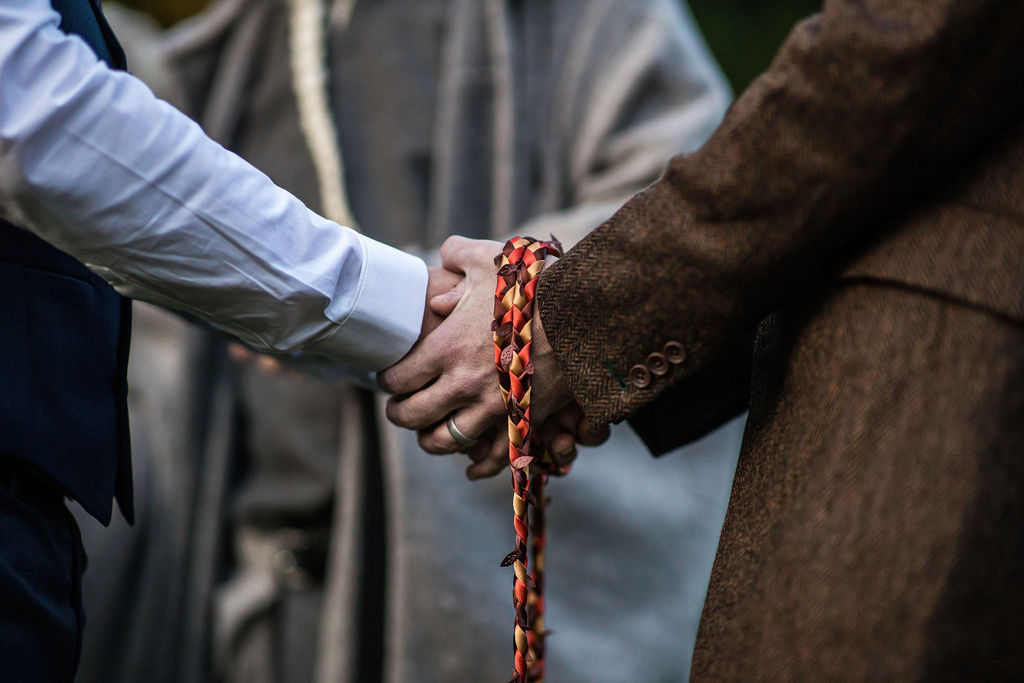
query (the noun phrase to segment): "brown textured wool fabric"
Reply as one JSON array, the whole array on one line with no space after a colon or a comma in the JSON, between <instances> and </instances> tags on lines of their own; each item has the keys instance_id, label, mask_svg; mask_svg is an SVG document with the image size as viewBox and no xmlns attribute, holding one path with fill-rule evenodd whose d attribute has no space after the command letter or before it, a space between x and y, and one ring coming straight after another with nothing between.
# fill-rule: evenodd
<instances>
[{"instance_id":1,"label":"brown textured wool fabric","mask_svg":"<svg viewBox=\"0 0 1024 683\"><path fill-rule=\"evenodd\" d=\"M999 680L1024 675L1024 436L1024 324L995 319L989 313L887 283L851 282L803 311L793 311L763 326L754 364L754 397L694 657L693 678L731 680Z\"/></svg>"},{"instance_id":2,"label":"brown textured wool fabric","mask_svg":"<svg viewBox=\"0 0 1024 683\"><path fill-rule=\"evenodd\" d=\"M693 671L697 679L954 678L976 673L1024 677L1021 512L1024 401L1024 91L1017 82L1024 67L1024 3L1006 0L838 0L793 30L771 67L737 102L711 140L695 154L674 158L662 179L635 197L542 277L538 292L541 319L575 395L592 420L607 422L630 417L653 450L663 451L712 427L750 400L749 425L703 618ZM686 361L640 387L621 378L671 340L686 346ZM753 330L765 319L757 336L753 385L748 384Z\"/></svg>"},{"instance_id":3,"label":"brown textured wool fabric","mask_svg":"<svg viewBox=\"0 0 1024 683\"><path fill-rule=\"evenodd\" d=\"M1007 315L1024 316L1024 289L1016 285L1024 274L1024 181L1024 89L1018 86L1024 62L1024 4L1013 0L868 0L826 3L824 11L796 27L773 64L736 102L721 126L700 151L673 159L661 180L639 194L542 276L538 294L542 319L574 391L595 420L621 420L673 384L706 366L742 332L795 297L835 278L848 265L901 282L931 284L955 297L966 296ZM622 389L609 368L621 375L672 339L685 343L688 362L644 389ZM912 255L917 246L891 258L872 252L873 245L907 247L902 232L922 220L933 245L975 240L992 248ZM848 262L863 252L865 262Z\"/></svg>"}]
</instances>

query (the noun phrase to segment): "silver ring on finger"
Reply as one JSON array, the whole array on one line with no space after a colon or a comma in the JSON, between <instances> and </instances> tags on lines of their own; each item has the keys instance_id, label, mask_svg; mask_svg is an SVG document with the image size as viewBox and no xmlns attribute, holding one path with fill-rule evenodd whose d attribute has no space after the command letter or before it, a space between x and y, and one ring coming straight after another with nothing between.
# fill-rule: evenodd
<instances>
[{"instance_id":1,"label":"silver ring on finger","mask_svg":"<svg viewBox=\"0 0 1024 683\"><path fill-rule=\"evenodd\" d=\"M446 421L446 425L449 433L451 436L461 448L469 448L476 444L478 440L467 436L456 426L454 419L454 415L449 415Z\"/></svg>"}]
</instances>

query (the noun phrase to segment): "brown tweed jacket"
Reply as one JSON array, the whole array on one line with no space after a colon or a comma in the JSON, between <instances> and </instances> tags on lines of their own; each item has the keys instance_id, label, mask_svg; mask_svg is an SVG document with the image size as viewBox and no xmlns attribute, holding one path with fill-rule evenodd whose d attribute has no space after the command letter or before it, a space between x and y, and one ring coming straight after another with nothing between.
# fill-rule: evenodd
<instances>
[{"instance_id":1,"label":"brown tweed jacket","mask_svg":"<svg viewBox=\"0 0 1024 683\"><path fill-rule=\"evenodd\" d=\"M604 423L628 417L656 453L698 436L750 404L750 418L695 653L694 677L732 680L909 677L946 678L972 674L1024 676L1024 542L1024 318L1024 4L1016 0L829 0L821 12L796 26L768 70L739 98L719 129L699 152L673 159L660 181L640 193L543 276L538 293L541 319L574 394L591 418Z\"/></svg>"}]
</instances>

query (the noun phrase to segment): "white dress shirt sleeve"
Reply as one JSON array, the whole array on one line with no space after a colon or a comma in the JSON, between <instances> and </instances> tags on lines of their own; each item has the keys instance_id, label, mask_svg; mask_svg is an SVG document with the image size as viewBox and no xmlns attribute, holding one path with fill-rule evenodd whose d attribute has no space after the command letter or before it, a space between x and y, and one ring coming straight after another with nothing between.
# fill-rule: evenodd
<instances>
[{"instance_id":1,"label":"white dress shirt sleeve","mask_svg":"<svg viewBox=\"0 0 1024 683\"><path fill-rule=\"evenodd\" d=\"M194 122L156 97L137 78L107 68L80 38L64 35L48 0L4 0L0 5L0 213L81 260L125 295L198 315L265 351L286 352L299 349L321 354L366 370L382 369L401 358L418 337L424 310L428 269L422 261L318 216L243 160L206 137Z\"/></svg>"}]
</instances>

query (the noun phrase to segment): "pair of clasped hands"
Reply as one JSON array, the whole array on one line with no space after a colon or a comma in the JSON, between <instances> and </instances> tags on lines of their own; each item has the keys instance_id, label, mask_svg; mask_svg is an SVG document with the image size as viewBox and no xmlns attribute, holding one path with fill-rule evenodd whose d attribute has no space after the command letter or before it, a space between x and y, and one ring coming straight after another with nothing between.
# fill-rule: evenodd
<instances>
[{"instance_id":1,"label":"pair of clasped hands","mask_svg":"<svg viewBox=\"0 0 1024 683\"><path fill-rule=\"evenodd\" d=\"M388 419L398 426L417 431L419 445L430 454L465 453L472 462L465 471L471 480L495 475L508 465L507 419L495 367L491 329L496 281L495 255L502 251L502 242L450 237L441 248L441 268L431 268L421 338L402 360L377 375L380 388L392 395L385 408ZM605 441L609 434L607 426L594 427L587 422L579 405L575 402L541 326L539 307L534 307L532 357L534 368L531 395L531 420L559 468L566 467L576 458L576 444L596 445ZM449 419L455 422L457 434L474 443L470 446L458 443L449 426Z\"/></svg>"}]
</instances>

